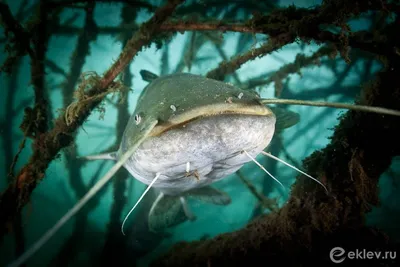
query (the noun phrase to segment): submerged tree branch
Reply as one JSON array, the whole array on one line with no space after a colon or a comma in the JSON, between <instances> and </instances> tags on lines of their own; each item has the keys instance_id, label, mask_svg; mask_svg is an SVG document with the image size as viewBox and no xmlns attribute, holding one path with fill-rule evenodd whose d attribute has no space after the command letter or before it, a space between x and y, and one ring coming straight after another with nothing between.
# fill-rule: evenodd
<instances>
[{"instance_id":1,"label":"submerged tree branch","mask_svg":"<svg viewBox=\"0 0 400 267\"><path fill-rule=\"evenodd\" d=\"M336 51L334 47L328 46L323 46L311 55L306 57L304 54L298 54L293 62L285 65L276 71L271 76L264 80L260 80L251 81L244 86L244 88L249 89L259 86L265 86L270 84L274 82L275 92L275 97L280 97L282 92L283 86L283 80L291 74L300 73L301 69L305 67L313 64L318 65L320 64L320 58L327 55L334 54Z\"/></svg>"},{"instance_id":2,"label":"submerged tree branch","mask_svg":"<svg viewBox=\"0 0 400 267\"><path fill-rule=\"evenodd\" d=\"M30 158L28 163L26 164L1 196L0 201L0 238L5 234L5 224L16 216L28 201L31 193L39 182L43 179L45 172L50 162L57 156L61 149L69 145L73 140L72 135L82 124L90 114L90 113L101 101L105 95L94 99L94 101L86 102L86 105L79 110L71 122L68 125L65 120L65 113L55 120L53 129L38 136L33 145L33 154ZM140 29L133 35L116 61L111 67L92 87L87 93L88 96L95 96L107 92L108 88L117 76L129 63L136 54L143 48L151 44L153 37L157 32L161 23L165 21L173 12L178 5L185 0L169 0L167 4L157 10L151 19L141 25Z\"/></svg>"},{"instance_id":3,"label":"submerged tree branch","mask_svg":"<svg viewBox=\"0 0 400 267\"><path fill-rule=\"evenodd\" d=\"M268 198L261 193L259 193L254 185L243 175L241 171L237 171L236 173L239 177L240 179L246 186L252 194L256 197L259 202L259 205L264 209L268 209L272 211L277 211L278 209L278 204L276 199L272 199Z\"/></svg>"},{"instance_id":4,"label":"submerged tree branch","mask_svg":"<svg viewBox=\"0 0 400 267\"><path fill-rule=\"evenodd\" d=\"M289 200L285 206L277 212L266 215L250 223L244 228L235 232L222 234L206 241L182 242L174 246L171 250L154 262L154 266L196 266L245 265L250 260L263 262L267 257L269 261L279 260L280 264L303 264L319 262L329 264L329 252L333 247L340 246L349 251L360 247L373 250L390 250L388 241L383 234L364 226L365 214L371 210L371 205L378 205L378 193L377 186L380 175L390 166L393 157L400 154L400 144L397 139L400 134L399 119L395 116L382 116L377 114L349 111L341 119L331 139L331 143L321 150L315 152L304 160L306 172L319 179L328 186L330 192L328 196L319 185L303 176L298 177ZM400 68L400 58L395 58L388 62L387 68L379 74L378 79L366 87L363 97L358 101L362 104L382 106L397 108L400 101L400 87L394 85L398 75L394 70Z\"/></svg>"},{"instance_id":5,"label":"submerged tree branch","mask_svg":"<svg viewBox=\"0 0 400 267\"><path fill-rule=\"evenodd\" d=\"M388 45L396 40L396 35L386 34L393 28L399 27L395 21L380 32L375 32L373 36L369 31L361 31L350 33L347 24L347 20L358 16L369 11L374 11L383 12L388 15L399 12L400 4L393 3L389 4L387 0L360 1L341 1L337 3L332 0L324 1L322 5L317 7L308 9L293 7L276 9L267 15L258 15L247 21L241 22L226 22L222 20L173 20L165 21L160 27L160 31L178 32L191 31L228 31L257 34L265 34L271 37L284 36L291 36L307 42L313 40L320 43L329 42L337 46L343 57L347 58L348 46L364 50L378 55L391 56L398 54L400 50L399 44L395 47ZM114 34L133 30L129 28L113 27L99 27L99 34ZM70 34L79 32L79 28L69 27L60 27L59 34ZM333 34L325 25L336 26L341 32L338 34Z\"/></svg>"},{"instance_id":6,"label":"submerged tree branch","mask_svg":"<svg viewBox=\"0 0 400 267\"><path fill-rule=\"evenodd\" d=\"M274 51L280 48L285 45L294 41L294 37L286 34L283 34L277 37L269 39L265 44L258 48L252 49L244 54L237 56L231 60L226 62L224 61L220 63L218 67L212 70L207 73L206 77L213 79L219 80L223 80L226 75L232 73L241 67L245 63L258 57L261 57Z\"/></svg>"}]
</instances>

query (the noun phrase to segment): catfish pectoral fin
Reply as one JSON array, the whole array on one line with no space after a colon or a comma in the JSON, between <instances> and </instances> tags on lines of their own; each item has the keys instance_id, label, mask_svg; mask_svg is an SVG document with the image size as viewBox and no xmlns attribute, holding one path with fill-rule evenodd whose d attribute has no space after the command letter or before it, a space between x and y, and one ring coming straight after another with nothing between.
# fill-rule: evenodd
<instances>
[{"instance_id":1,"label":"catfish pectoral fin","mask_svg":"<svg viewBox=\"0 0 400 267\"><path fill-rule=\"evenodd\" d=\"M192 197L201 201L217 205L227 205L231 203L231 199L229 195L226 193L222 191L216 189L210 186L200 187L202 188L193 189L191 190L186 193L187 196Z\"/></svg>"},{"instance_id":2,"label":"catfish pectoral fin","mask_svg":"<svg viewBox=\"0 0 400 267\"><path fill-rule=\"evenodd\" d=\"M191 221L195 221L197 218L190 209L187 203L185 198L182 196L181 195L180 199L182 206L182 207L187 218Z\"/></svg>"},{"instance_id":3,"label":"catfish pectoral fin","mask_svg":"<svg viewBox=\"0 0 400 267\"><path fill-rule=\"evenodd\" d=\"M185 222L188 218L186 214L183 206L180 199L180 196L171 196L160 193L160 194L155 201L152 206L149 213L148 218L149 229L154 232L159 232L168 228L179 224Z\"/></svg>"},{"instance_id":4,"label":"catfish pectoral fin","mask_svg":"<svg viewBox=\"0 0 400 267\"><path fill-rule=\"evenodd\" d=\"M280 132L285 129L293 126L299 122L300 120L300 115L297 113L292 111L277 107L269 107L275 115L276 117L275 132Z\"/></svg>"}]
</instances>

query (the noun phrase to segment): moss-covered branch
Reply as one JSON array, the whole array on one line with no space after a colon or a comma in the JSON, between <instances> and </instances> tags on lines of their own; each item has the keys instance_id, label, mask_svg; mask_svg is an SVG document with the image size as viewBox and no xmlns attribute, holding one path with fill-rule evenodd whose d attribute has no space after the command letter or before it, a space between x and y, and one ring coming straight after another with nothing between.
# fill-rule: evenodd
<instances>
[{"instance_id":1,"label":"moss-covered branch","mask_svg":"<svg viewBox=\"0 0 400 267\"><path fill-rule=\"evenodd\" d=\"M245 63L259 57L269 54L285 45L294 41L293 37L287 34L283 34L277 37L269 39L266 43L259 47L251 50L241 55L236 56L232 60L228 61L224 61L220 63L218 67L212 70L207 73L206 77L218 80L223 80L226 74L230 74L234 72L238 69Z\"/></svg>"},{"instance_id":2,"label":"moss-covered branch","mask_svg":"<svg viewBox=\"0 0 400 267\"><path fill-rule=\"evenodd\" d=\"M398 28L398 23L392 23L380 32L361 31L350 33L347 24L347 20L358 16L369 11L383 12L388 16L392 14L399 13L400 8L400 4L377 0L369 1L360 0L354 1L344 1L331 0L324 1L322 5L317 7L308 9L302 8L297 8L293 6L287 8L275 9L267 15L257 15L248 21L238 22L226 22L222 20L208 20L204 19L194 20L169 20L164 22L160 27L161 31L183 32L186 31L231 31L245 33L262 34L266 34L272 37L284 36L286 38L292 39L298 38L307 42L313 40L320 43L330 42L334 44L345 58L347 59L348 47L357 48L379 55L389 56L398 55L400 50L400 45L398 39L395 46L389 46L396 40L397 35L387 34L394 28ZM99 27L99 34L115 34L132 30L131 28L111 27ZM79 28L69 27L60 27L59 34L75 34L79 32ZM333 27L341 33L336 35L330 31Z\"/></svg>"},{"instance_id":3,"label":"moss-covered branch","mask_svg":"<svg viewBox=\"0 0 400 267\"><path fill-rule=\"evenodd\" d=\"M378 192L377 185L379 177L389 166L393 157L400 154L400 144L398 140L400 133L400 125L397 117L349 111L341 119L331 139L331 143L320 151L316 151L304 161L305 170L328 186L330 192L328 196L319 185L303 176L299 177L293 187L291 197L285 206L279 211L263 216L247 225L244 229L231 233L222 234L210 240L191 242L182 242L173 247L170 251L155 262L155 266L240 266L251 261L258 262L278 260L280 264L304 264L312 262L329 263L329 251L336 246L343 246L346 250L360 248L381 250L386 246L388 241L382 234L364 226L364 215L371 209L371 205L378 205ZM392 58L387 64L387 68L379 74L377 80L365 88L363 97L357 102L369 105L396 108L400 102L400 87L395 84L399 72L393 71L400 68L400 58Z\"/></svg>"},{"instance_id":4,"label":"moss-covered branch","mask_svg":"<svg viewBox=\"0 0 400 267\"><path fill-rule=\"evenodd\" d=\"M393 23L381 32L375 32L373 37L369 31L360 31L356 33L350 33L347 20L358 16L369 11L385 12L387 15L398 13L400 8L400 4L397 3L389 4L385 1L376 0L372 1L342 1L330 0L324 1L322 5L311 9L299 8L292 6L288 8L276 9L269 14L265 15L257 15L247 21L239 23L237 22L232 23L221 21L167 21L161 27L162 30L183 32L184 31L230 31L246 33L257 33L266 34L272 37L282 36L282 35L300 39L307 42L313 40L317 42L330 42L336 45L344 57L348 52L348 44L352 47L362 49L380 55L395 55L399 49L398 46L392 47L388 44L388 40L393 41L398 37L386 34L394 27L398 27L397 23ZM335 27L341 34L334 34L326 26Z\"/></svg>"},{"instance_id":5,"label":"moss-covered branch","mask_svg":"<svg viewBox=\"0 0 400 267\"><path fill-rule=\"evenodd\" d=\"M324 46L319 49L310 56L306 56L303 54L297 54L294 62L286 64L276 71L271 76L266 79L261 79L250 81L243 87L249 89L259 86L266 86L274 82L275 92L275 97L280 97L282 92L283 86L283 80L291 74L300 73L301 69L308 66L313 64L318 65L320 64L320 58L324 56L331 55L335 55L336 51L335 47L329 46Z\"/></svg>"},{"instance_id":6,"label":"moss-covered branch","mask_svg":"<svg viewBox=\"0 0 400 267\"><path fill-rule=\"evenodd\" d=\"M33 153L28 162L20 171L12 182L1 196L0 201L0 237L3 237L6 229L5 225L19 213L24 205L28 202L31 192L35 189L37 184L43 179L46 170L50 162L57 156L61 149L69 145L73 140L73 134L82 124L90 114L91 111L102 101L117 75L126 67L137 53L144 47L150 45L161 24L172 14L175 9L184 0L170 0L167 4L157 10L151 19L141 25L139 29L127 43L124 49L118 58L108 71L93 84L86 94L86 98L92 97L93 101L86 101L84 106L82 106L67 124L65 120L65 113L55 120L53 129L36 137L33 147ZM101 95L100 98L95 96Z\"/></svg>"}]
</instances>

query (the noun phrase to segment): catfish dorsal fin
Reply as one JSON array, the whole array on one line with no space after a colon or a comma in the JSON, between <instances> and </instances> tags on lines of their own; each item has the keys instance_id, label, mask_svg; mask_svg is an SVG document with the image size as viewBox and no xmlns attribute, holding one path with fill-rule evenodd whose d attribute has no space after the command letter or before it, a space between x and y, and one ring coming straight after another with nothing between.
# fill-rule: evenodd
<instances>
[{"instance_id":1,"label":"catfish dorsal fin","mask_svg":"<svg viewBox=\"0 0 400 267\"><path fill-rule=\"evenodd\" d=\"M142 136L138 138L135 144L124 153L107 173L85 194L55 225L51 228L37 241L12 263L7 266L10 267L15 267L19 266L23 264L33 255L52 237L56 234L59 229L73 217L76 213L80 211L85 204L104 186L123 165L134 153L140 145L147 137L149 134L157 124L158 120L150 121L148 125L142 132Z\"/></svg>"},{"instance_id":2,"label":"catfish dorsal fin","mask_svg":"<svg viewBox=\"0 0 400 267\"><path fill-rule=\"evenodd\" d=\"M145 70L141 70L140 73L141 76L144 81L151 82L159 77L159 76L149 71Z\"/></svg>"}]
</instances>

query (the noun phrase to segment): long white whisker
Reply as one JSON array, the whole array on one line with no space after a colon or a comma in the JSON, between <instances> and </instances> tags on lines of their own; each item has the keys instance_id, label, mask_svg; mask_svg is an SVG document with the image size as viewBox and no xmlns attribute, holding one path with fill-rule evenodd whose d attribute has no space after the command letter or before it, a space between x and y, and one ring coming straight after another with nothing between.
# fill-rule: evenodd
<instances>
[{"instance_id":1,"label":"long white whisker","mask_svg":"<svg viewBox=\"0 0 400 267\"><path fill-rule=\"evenodd\" d=\"M270 173L259 163L245 150L242 151L256 164L265 172L272 178L281 185L284 190L285 188L281 182Z\"/></svg>"},{"instance_id":2,"label":"long white whisker","mask_svg":"<svg viewBox=\"0 0 400 267\"><path fill-rule=\"evenodd\" d=\"M261 99L260 102L264 104L280 104L297 105L301 105L321 107L327 107L341 109L347 109L366 112L372 112L382 114L392 115L396 116L400 116L400 111L381 107L370 106L351 104L342 103L334 102L310 101L300 100L294 99Z\"/></svg>"},{"instance_id":3,"label":"long white whisker","mask_svg":"<svg viewBox=\"0 0 400 267\"><path fill-rule=\"evenodd\" d=\"M266 151L261 151L262 154L267 156L271 158L284 164L308 177L316 182L322 186L328 194L328 191L324 184L323 185L320 181L297 168L273 155L270 153L264 152Z\"/></svg>"},{"instance_id":4,"label":"long white whisker","mask_svg":"<svg viewBox=\"0 0 400 267\"><path fill-rule=\"evenodd\" d=\"M121 231L124 236L125 234L123 229L126 221L129 216L140 202L152 186L157 180L160 177L161 173L157 173L157 175L155 177L143 193L139 199L133 207L126 216L121 226Z\"/></svg>"}]
</instances>

